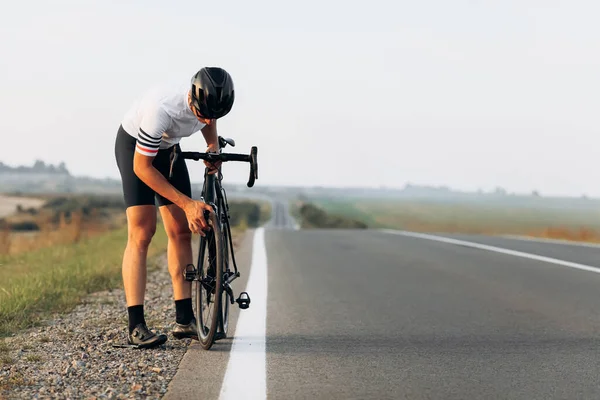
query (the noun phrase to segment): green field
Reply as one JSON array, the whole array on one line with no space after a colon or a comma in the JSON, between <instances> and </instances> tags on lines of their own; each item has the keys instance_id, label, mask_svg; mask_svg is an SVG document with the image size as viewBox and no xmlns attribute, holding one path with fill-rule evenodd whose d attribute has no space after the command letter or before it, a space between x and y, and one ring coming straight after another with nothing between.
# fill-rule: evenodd
<instances>
[{"instance_id":1,"label":"green field","mask_svg":"<svg viewBox=\"0 0 600 400\"><path fill-rule=\"evenodd\" d=\"M311 200L329 213L349 216L364 222L371 228L388 228L418 231L439 232L497 234L513 234L543 236L555 236L570 239L578 239L596 241L600 239L596 232L600 232L600 207L557 206L556 204L536 202L515 204L496 202L452 202L401 200L337 200L316 198Z\"/></svg>"}]
</instances>

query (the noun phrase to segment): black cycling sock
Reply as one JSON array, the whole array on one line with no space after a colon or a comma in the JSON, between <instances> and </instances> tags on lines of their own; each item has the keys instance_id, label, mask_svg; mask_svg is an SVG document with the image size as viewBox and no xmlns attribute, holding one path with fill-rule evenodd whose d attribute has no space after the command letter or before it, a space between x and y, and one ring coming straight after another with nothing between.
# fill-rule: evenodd
<instances>
[{"instance_id":1,"label":"black cycling sock","mask_svg":"<svg viewBox=\"0 0 600 400\"><path fill-rule=\"evenodd\" d=\"M131 333L136 326L141 323L145 323L143 305L136 305L134 306L127 307L129 319L129 333Z\"/></svg>"},{"instance_id":2,"label":"black cycling sock","mask_svg":"<svg viewBox=\"0 0 600 400\"><path fill-rule=\"evenodd\" d=\"M186 299L175 300L176 312L176 322L179 324L189 324L194 317L192 305L192 298L184 298Z\"/></svg>"}]
</instances>

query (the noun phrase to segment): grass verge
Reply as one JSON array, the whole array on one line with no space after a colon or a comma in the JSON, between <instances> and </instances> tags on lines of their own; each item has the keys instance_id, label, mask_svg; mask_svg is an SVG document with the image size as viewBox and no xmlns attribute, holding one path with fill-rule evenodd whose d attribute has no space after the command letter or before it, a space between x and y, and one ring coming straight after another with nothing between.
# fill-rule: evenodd
<instances>
[{"instance_id":1,"label":"grass verge","mask_svg":"<svg viewBox=\"0 0 600 400\"><path fill-rule=\"evenodd\" d=\"M69 311L89 293L116 287L122 285L121 268L122 258L127 239L127 228L123 227L74 244L61 244L23 254L0 256L0 337L6 336L18 330L34 326L47 317L49 313ZM164 252L166 245L166 235L162 226L158 226L149 251L149 260Z\"/></svg>"},{"instance_id":2,"label":"grass verge","mask_svg":"<svg viewBox=\"0 0 600 400\"><path fill-rule=\"evenodd\" d=\"M3 339L1 340L0 341L0 366L12 364L13 361L8 354L9 350L8 346L6 344Z\"/></svg>"},{"instance_id":3,"label":"grass verge","mask_svg":"<svg viewBox=\"0 0 600 400\"><path fill-rule=\"evenodd\" d=\"M52 313L61 313L70 311L90 293L122 286L121 266L123 254L127 239L127 228L120 223L120 228L89 235L89 225L66 223L59 218L58 227L44 229L38 234L42 237L23 237L45 247L39 248L33 245L26 245L27 251L20 253L0 252L0 339L19 330L37 325ZM234 245L245 229L256 226L266 219L270 210L265 204L250 202L232 202L232 229ZM148 271L155 269L158 265L154 257L163 253L166 249L167 239L160 219L149 250ZM13 236L16 234L0 228L0 244L9 234ZM73 216L82 211L77 208L74 212L69 202L67 209ZM46 243L38 243L43 239L48 239ZM197 236L193 244L197 244Z\"/></svg>"}]
</instances>

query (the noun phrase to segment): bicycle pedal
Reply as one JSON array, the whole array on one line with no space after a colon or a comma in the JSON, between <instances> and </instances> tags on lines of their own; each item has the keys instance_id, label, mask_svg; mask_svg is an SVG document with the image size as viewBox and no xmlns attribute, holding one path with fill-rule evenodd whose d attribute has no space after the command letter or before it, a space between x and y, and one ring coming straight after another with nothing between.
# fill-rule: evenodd
<instances>
[{"instance_id":1,"label":"bicycle pedal","mask_svg":"<svg viewBox=\"0 0 600 400\"><path fill-rule=\"evenodd\" d=\"M185 275L185 280L188 281L193 281L195 280L197 275L197 271L193 265L194 264L188 264L188 266L186 266ZM187 267L188 267L191 266L192 268L192 270L188 270Z\"/></svg>"},{"instance_id":2,"label":"bicycle pedal","mask_svg":"<svg viewBox=\"0 0 600 400\"><path fill-rule=\"evenodd\" d=\"M247 292L241 292L239 297L236 301L241 309L245 309L249 308L250 302L250 298Z\"/></svg>"}]
</instances>

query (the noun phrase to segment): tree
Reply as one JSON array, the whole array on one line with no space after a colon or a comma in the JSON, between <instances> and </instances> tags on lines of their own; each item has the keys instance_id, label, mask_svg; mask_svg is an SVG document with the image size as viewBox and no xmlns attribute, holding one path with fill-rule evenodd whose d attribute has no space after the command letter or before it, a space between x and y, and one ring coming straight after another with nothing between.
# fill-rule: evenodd
<instances>
[{"instance_id":1,"label":"tree","mask_svg":"<svg viewBox=\"0 0 600 400\"><path fill-rule=\"evenodd\" d=\"M62 173L69 174L68 170L66 166L65 162L61 162L58 167L58 171Z\"/></svg>"},{"instance_id":2,"label":"tree","mask_svg":"<svg viewBox=\"0 0 600 400\"><path fill-rule=\"evenodd\" d=\"M40 160L36 160L33 166L33 169L39 171L45 170L46 166L44 162Z\"/></svg>"},{"instance_id":3,"label":"tree","mask_svg":"<svg viewBox=\"0 0 600 400\"><path fill-rule=\"evenodd\" d=\"M503 195L503 196L507 194L506 190L505 189L501 187L497 187L495 191L495 194L499 195Z\"/></svg>"}]
</instances>

